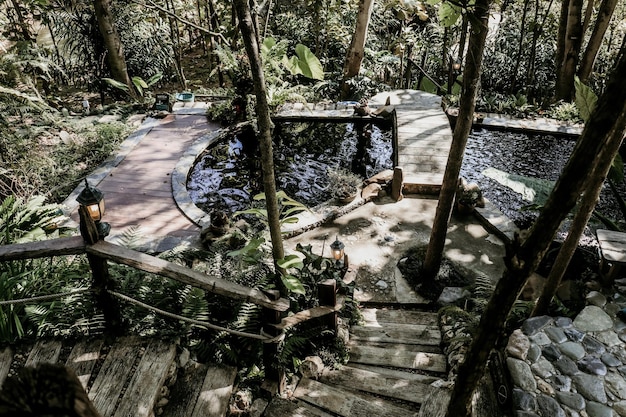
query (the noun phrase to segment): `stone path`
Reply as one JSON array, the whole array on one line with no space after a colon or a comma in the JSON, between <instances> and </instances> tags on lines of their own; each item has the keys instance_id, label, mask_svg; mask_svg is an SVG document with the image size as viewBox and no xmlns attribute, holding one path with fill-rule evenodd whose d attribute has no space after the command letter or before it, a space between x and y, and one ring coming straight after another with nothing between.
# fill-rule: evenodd
<instances>
[{"instance_id":1,"label":"stone path","mask_svg":"<svg viewBox=\"0 0 626 417\"><path fill-rule=\"evenodd\" d=\"M508 356L506 360L513 384L512 403L515 416L524 417L549 416L557 417L576 416L603 417L626 417L626 323L615 316L617 312L626 307L626 297L617 293L608 298L598 292L591 292L587 297L587 306L572 320L568 318L542 316L529 319L510 337L506 352ZM626 280L621 281L626 285Z\"/></svg>"}]
</instances>

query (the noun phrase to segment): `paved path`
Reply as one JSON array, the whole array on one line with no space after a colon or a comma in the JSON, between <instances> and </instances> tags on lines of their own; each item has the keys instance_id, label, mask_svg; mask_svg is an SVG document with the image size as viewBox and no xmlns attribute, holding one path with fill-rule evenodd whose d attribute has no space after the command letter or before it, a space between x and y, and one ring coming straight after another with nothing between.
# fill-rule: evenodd
<instances>
[{"instance_id":1,"label":"paved path","mask_svg":"<svg viewBox=\"0 0 626 417\"><path fill-rule=\"evenodd\" d=\"M181 107L175 108L174 112L161 119L148 118L123 144L121 153L90 175L88 179L89 184L100 189L105 194L106 212L104 220L112 226L111 235L106 240L113 241L126 233L135 231L139 244L151 242L154 249L165 249L174 245L182 239L194 239L199 237L199 227L182 213L177 206L172 194L172 173L181 156L192 143L201 136L219 128L219 125L206 121L206 103L196 103L194 108ZM75 197L84 188L81 184L64 204L68 209L75 221L77 219Z\"/></svg>"}]
</instances>

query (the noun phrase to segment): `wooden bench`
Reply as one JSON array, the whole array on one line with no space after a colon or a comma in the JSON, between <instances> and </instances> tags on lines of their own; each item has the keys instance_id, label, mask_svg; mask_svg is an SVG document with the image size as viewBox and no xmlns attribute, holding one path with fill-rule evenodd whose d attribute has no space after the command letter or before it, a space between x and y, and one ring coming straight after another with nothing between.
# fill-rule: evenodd
<instances>
[{"instance_id":1,"label":"wooden bench","mask_svg":"<svg viewBox=\"0 0 626 417\"><path fill-rule=\"evenodd\" d=\"M596 233L600 248L602 260L602 271L604 274L605 284L610 285L619 274L622 266L626 264L626 233L602 229L598 229Z\"/></svg>"}]
</instances>

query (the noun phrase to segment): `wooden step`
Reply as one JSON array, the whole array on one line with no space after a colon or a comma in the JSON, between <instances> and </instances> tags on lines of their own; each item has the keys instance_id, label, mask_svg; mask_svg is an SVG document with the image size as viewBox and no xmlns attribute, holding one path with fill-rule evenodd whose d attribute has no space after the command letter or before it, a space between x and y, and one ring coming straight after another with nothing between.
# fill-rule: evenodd
<instances>
[{"instance_id":1,"label":"wooden step","mask_svg":"<svg viewBox=\"0 0 626 417\"><path fill-rule=\"evenodd\" d=\"M193 363L186 368L184 373L178 379L170 394L169 403L164 407L162 417L223 417L227 414L229 402L237 372L237 368L221 365L208 365Z\"/></svg>"},{"instance_id":2,"label":"wooden step","mask_svg":"<svg viewBox=\"0 0 626 417\"><path fill-rule=\"evenodd\" d=\"M350 343L350 362L397 368L410 369L441 373L446 372L447 363L444 354L407 350L410 346L399 344L398 345L390 344L385 348L368 346L363 346Z\"/></svg>"},{"instance_id":3,"label":"wooden step","mask_svg":"<svg viewBox=\"0 0 626 417\"><path fill-rule=\"evenodd\" d=\"M94 370L94 368L101 356L101 351L103 344L103 340L97 339L99 340L84 341L78 342L73 348L66 362L66 366L72 368L76 373L84 389L87 390L89 381Z\"/></svg>"},{"instance_id":4,"label":"wooden step","mask_svg":"<svg viewBox=\"0 0 626 417\"><path fill-rule=\"evenodd\" d=\"M57 363L61 352L62 344L60 341L48 340L38 340L35 344L28 357L25 364L26 367L33 367L39 364L46 363Z\"/></svg>"},{"instance_id":5,"label":"wooden step","mask_svg":"<svg viewBox=\"0 0 626 417\"><path fill-rule=\"evenodd\" d=\"M169 343L157 340L153 340L148 345L134 373L115 413L113 417L125 417L129 416L140 417L149 417L153 415L153 409L159 396L162 387L175 358L176 352L176 347Z\"/></svg>"},{"instance_id":6,"label":"wooden step","mask_svg":"<svg viewBox=\"0 0 626 417\"><path fill-rule=\"evenodd\" d=\"M89 392L89 397L95 407L99 410L103 417L108 417L113 416L115 409L124 389L127 380L132 370L141 349L141 339L131 337L118 340L108 353Z\"/></svg>"},{"instance_id":7,"label":"wooden step","mask_svg":"<svg viewBox=\"0 0 626 417\"><path fill-rule=\"evenodd\" d=\"M370 370L356 368L349 366L344 366L339 370L335 370L325 369L320 379L320 382L335 385L344 385L353 389L387 397L420 404L425 401L431 389L430 384L439 379L435 377L399 371L386 372L386 368L370 368Z\"/></svg>"},{"instance_id":8,"label":"wooden step","mask_svg":"<svg viewBox=\"0 0 626 417\"><path fill-rule=\"evenodd\" d=\"M415 325L419 324L421 325L437 327L438 325L438 317L437 313L412 310L390 309L385 309L365 308L360 310L365 325L383 325L383 323L410 324Z\"/></svg>"},{"instance_id":9,"label":"wooden step","mask_svg":"<svg viewBox=\"0 0 626 417\"><path fill-rule=\"evenodd\" d=\"M283 399L279 397L274 397L263 413L263 417L335 417L305 402L293 399L291 400Z\"/></svg>"},{"instance_id":10,"label":"wooden step","mask_svg":"<svg viewBox=\"0 0 626 417\"><path fill-rule=\"evenodd\" d=\"M1 387L8 374L10 370L11 364L13 360L13 350L9 347L0 350L0 387Z\"/></svg>"},{"instance_id":11,"label":"wooden step","mask_svg":"<svg viewBox=\"0 0 626 417\"><path fill-rule=\"evenodd\" d=\"M303 378L298 385L294 393L294 397L340 416L345 417L371 417L375 416L396 417L408 417L412 416L417 417L418 413L415 407L404 407L393 402L376 397L358 393L354 391L341 389L336 387L324 384L307 378Z\"/></svg>"},{"instance_id":12,"label":"wooden step","mask_svg":"<svg viewBox=\"0 0 626 417\"><path fill-rule=\"evenodd\" d=\"M429 326L418 324L404 324L386 323L383 325L379 324L363 326L352 326L350 329L350 340L355 341L416 345L439 346L441 342L441 334L438 327Z\"/></svg>"}]
</instances>

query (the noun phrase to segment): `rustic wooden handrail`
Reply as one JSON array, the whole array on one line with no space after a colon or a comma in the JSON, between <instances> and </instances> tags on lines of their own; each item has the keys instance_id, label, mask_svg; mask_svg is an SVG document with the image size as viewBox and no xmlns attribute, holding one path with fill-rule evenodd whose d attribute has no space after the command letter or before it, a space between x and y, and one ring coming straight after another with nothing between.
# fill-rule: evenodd
<instances>
[{"instance_id":1,"label":"rustic wooden handrail","mask_svg":"<svg viewBox=\"0 0 626 417\"><path fill-rule=\"evenodd\" d=\"M86 254L86 244L81 236L75 236L34 242L4 245L0 245L0 261L22 260L57 256Z\"/></svg>"}]
</instances>

